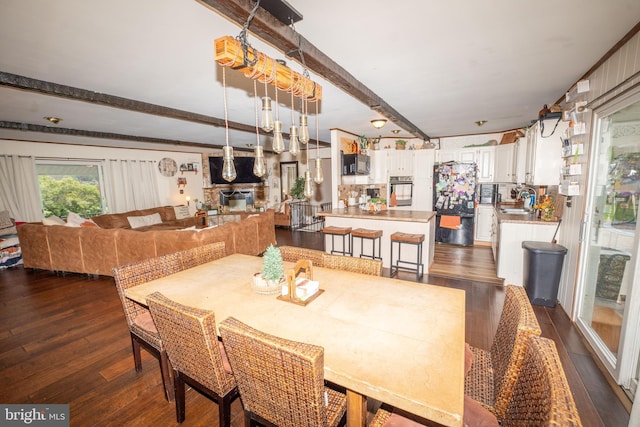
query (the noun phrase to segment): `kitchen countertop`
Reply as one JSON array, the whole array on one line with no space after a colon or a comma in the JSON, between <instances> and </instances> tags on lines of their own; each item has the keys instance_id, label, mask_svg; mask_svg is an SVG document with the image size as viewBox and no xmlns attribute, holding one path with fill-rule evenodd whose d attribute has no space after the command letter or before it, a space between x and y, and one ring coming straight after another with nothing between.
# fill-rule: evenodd
<instances>
[{"instance_id":1,"label":"kitchen countertop","mask_svg":"<svg viewBox=\"0 0 640 427\"><path fill-rule=\"evenodd\" d=\"M321 216L332 217L355 218L390 221L415 222L427 223L428 222L435 218L436 213L432 211L423 211L401 210L387 209L387 210L374 213L354 207L351 208L335 209L329 212L320 212L317 214Z\"/></svg>"},{"instance_id":2,"label":"kitchen countertop","mask_svg":"<svg viewBox=\"0 0 640 427\"><path fill-rule=\"evenodd\" d=\"M538 217L532 213L528 215L523 215L509 214L503 213L500 209L500 207L511 208L521 208L523 204L511 203L499 203L494 208L499 222L519 223L532 224L552 224L560 222L555 216L553 221L545 221Z\"/></svg>"}]
</instances>

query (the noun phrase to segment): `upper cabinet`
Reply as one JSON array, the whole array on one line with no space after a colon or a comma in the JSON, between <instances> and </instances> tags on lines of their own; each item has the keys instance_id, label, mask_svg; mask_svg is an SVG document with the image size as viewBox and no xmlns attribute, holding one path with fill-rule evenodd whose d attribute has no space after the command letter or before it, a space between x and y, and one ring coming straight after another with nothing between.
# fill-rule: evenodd
<instances>
[{"instance_id":1,"label":"upper cabinet","mask_svg":"<svg viewBox=\"0 0 640 427\"><path fill-rule=\"evenodd\" d=\"M527 131L527 146L525 176L525 183L529 185L559 185L560 170L561 166L562 137L567 128L568 123L561 120L561 113L558 117L554 117L549 119L535 122Z\"/></svg>"},{"instance_id":2,"label":"upper cabinet","mask_svg":"<svg viewBox=\"0 0 640 427\"><path fill-rule=\"evenodd\" d=\"M526 138L518 138L515 142L496 146L494 182L503 183L522 183L525 181L526 145Z\"/></svg>"},{"instance_id":3,"label":"upper cabinet","mask_svg":"<svg viewBox=\"0 0 640 427\"><path fill-rule=\"evenodd\" d=\"M510 183L514 182L514 176L515 150L515 143L506 144L498 145L495 150L496 151L495 158L495 182L506 183Z\"/></svg>"},{"instance_id":4,"label":"upper cabinet","mask_svg":"<svg viewBox=\"0 0 640 427\"><path fill-rule=\"evenodd\" d=\"M414 150L387 150L387 167L389 176L413 176L414 168L413 170L414 154Z\"/></svg>"},{"instance_id":5,"label":"upper cabinet","mask_svg":"<svg viewBox=\"0 0 640 427\"><path fill-rule=\"evenodd\" d=\"M478 172L477 181L480 182L493 182L494 178L495 146L487 146L483 147L464 148L453 150L438 150L437 158L439 163L443 163L451 161L466 163L477 163Z\"/></svg>"}]
</instances>

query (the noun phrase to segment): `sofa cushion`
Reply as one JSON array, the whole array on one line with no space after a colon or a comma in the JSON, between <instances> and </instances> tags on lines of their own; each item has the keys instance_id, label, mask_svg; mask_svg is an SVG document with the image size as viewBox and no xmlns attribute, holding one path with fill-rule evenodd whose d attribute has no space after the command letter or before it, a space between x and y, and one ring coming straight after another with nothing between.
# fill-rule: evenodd
<instances>
[{"instance_id":1,"label":"sofa cushion","mask_svg":"<svg viewBox=\"0 0 640 427\"><path fill-rule=\"evenodd\" d=\"M50 215L52 216L47 217L42 220L43 225L51 226L54 225L65 225L65 221L55 215Z\"/></svg>"},{"instance_id":2,"label":"sofa cushion","mask_svg":"<svg viewBox=\"0 0 640 427\"><path fill-rule=\"evenodd\" d=\"M130 228L130 225L128 221L127 217L135 215L135 212L126 212L128 213L109 214L105 214L92 217L92 219L99 227L111 229L112 228Z\"/></svg>"},{"instance_id":3,"label":"sofa cushion","mask_svg":"<svg viewBox=\"0 0 640 427\"><path fill-rule=\"evenodd\" d=\"M139 216L132 216L126 217L132 229L135 229L143 227L162 223L161 215L157 212L149 215Z\"/></svg>"},{"instance_id":4,"label":"sofa cushion","mask_svg":"<svg viewBox=\"0 0 640 427\"><path fill-rule=\"evenodd\" d=\"M5 235L13 234L17 234L17 230L14 222L10 216L9 211L5 210L5 211L0 212L0 236Z\"/></svg>"}]
</instances>

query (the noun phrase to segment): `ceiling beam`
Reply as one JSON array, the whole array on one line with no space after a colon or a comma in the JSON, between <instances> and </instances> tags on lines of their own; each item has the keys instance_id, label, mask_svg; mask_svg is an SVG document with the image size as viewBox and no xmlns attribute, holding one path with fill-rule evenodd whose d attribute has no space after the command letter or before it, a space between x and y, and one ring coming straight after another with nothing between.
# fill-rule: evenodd
<instances>
[{"instance_id":1,"label":"ceiling beam","mask_svg":"<svg viewBox=\"0 0 640 427\"><path fill-rule=\"evenodd\" d=\"M304 56L305 63L308 69L321 76L330 82L416 137L429 141L430 137L392 107L376 94L298 33L294 32L291 27L282 23L260 7L252 19L249 29L254 35L285 53L297 51L299 47ZM255 3L251 0L195 0L213 10L242 27L246 21Z\"/></svg>"},{"instance_id":2,"label":"ceiling beam","mask_svg":"<svg viewBox=\"0 0 640 427\"><path fill-rule=\"evenodd\" d=\"M0 71L0 85L13 88L71 100L78 101L152 115L219 127L225 127L224 119L159 105L88 90L13 74ZM256 132L255 125L249 125L229 120L228 125L229 129L252 133ZM260 129L260 133L264 135L271 135L265 132ZM283 133L283 138L289 138L288 133ZM320 141L320 144L329 145L327 141Z\"/></svg>"},{"instance_id":3,"label":"ceiling beam","mask_svg":"<svg viewBox=\"0 0 640 427\"><path fill-rule=\"evenodd\" d=\"M162 144L176 146L180 146L197 147L205 149L222 149L223 145L217 144L209 144L186 141L165 139L161 138L130 135L124 134L76 129L60 127L45 126L41 125L6 121L0 121L0 128L16 130L27 132L32 132L52 134L90 138L118 140L136 142ZM254 151L248 149L236 148L241 151Z\"/></svg>"}]
</instances>

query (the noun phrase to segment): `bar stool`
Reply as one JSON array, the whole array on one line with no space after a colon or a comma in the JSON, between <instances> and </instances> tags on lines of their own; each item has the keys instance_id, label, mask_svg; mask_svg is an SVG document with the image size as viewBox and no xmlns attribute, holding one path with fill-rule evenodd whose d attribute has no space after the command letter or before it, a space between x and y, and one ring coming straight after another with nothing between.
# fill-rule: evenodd
<instances>
[{"instance_id":1,"label":"bar stool","mask_svg":"<svg viewBox=\"0 0 640 427\"><path fill-rule=\"evenodd\" d=\"M344 255L351 255L352 251L351 244L351 239L350 237L352 229L351 227L347 227L327 226L322 229L323 234L323 245L326 251L326 235L331 235L331 254L338 253ZM335 245L334 238L337 236L342 236L342 251L338 250L335 250ZM349 248L347 251L347 243L349 243Z\"/></svg>"},{"instance_id":2,"label":"bar stool","mask_svg":"<svg viewBox=\"0 0 640 427\"><path fill-rule=\"evenodd\" d=\"M361 228L356 229L352 230L351 237L351 249L353 254L354 248L354 239L359 237L361 244L360 252L359 256L374 259L382 259L381 254L381 238L383 234L383 230L373 230ZM363 243L365 239L371 240L372 244L372 255L365 254L363 250ZM378 256L376 256L376 239L378 243Z\"/></svg>"},{"instance_id":3,"label":"bar stool","mask_svg":"<svg viewBox=\"0 0 640 427\"><path fill-rule=\"evenodd\" d=\"M396 232L391 235L390 277L392 277L401 270L406 271L415 272L417 282L424 275L424 266L422 258L423 242L425 238L425 234L415 234ZM417 250L417 258L415 262L406 260L402 260L401 251L402 244L415 245ZM394 243L398 243L398 258L394 264L393 252ZM413 266L412 268L401 264L407 264Z\"/></svg>"}]
</instances>

